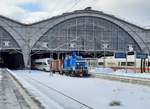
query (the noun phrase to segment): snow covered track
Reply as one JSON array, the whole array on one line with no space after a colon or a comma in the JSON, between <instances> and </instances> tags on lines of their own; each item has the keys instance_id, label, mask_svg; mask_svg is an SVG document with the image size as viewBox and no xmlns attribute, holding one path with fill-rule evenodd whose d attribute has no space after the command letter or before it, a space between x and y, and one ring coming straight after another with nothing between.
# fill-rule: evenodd
<instances>
[{"instance_id":1,"label":"snow covered track","mask_svg":"<svg viewBox=\"0 0 150 109\"><path fill-rule=\"evenodd\" d=\"M112 73L111 74L109 73L99 73L95 76L98 78L112 80L117 81L130 83L134 84L138 84L143 85L150 86L150 78L146 78L136 77L130 76L120 75L116 75Z\"/></svg>"},{"instance_id":2,"label":"snow covered track","mask_svg":"<svg viewBox=\"0 0 150 109\"><path fill-rule=\"evenodd\" d=\"M40 101L41 105L47 109L100 109L148 109L150 105L150 87L145 86L118 82L117 81L113 81L95 78L83 78L69 77L61 75L55 74L51 77L49 73L47 73L40 71L33 70L30 72L27 70L19 70L15 71L10 71L10 72L23 86L29 93L31 95L37 100ZM113 107L109 105L114 101L118 101L121 105Z\"/></svg>"},{"instance_id":3,"label":"snow covered track","mask_svg":"<svg viewBox=\"0 0 150 109\"><path fill-rule=\"evenodd\" d=\"M76 98L71 97L56 89L46 84L45 84L38 80L34 79L29 76L24 77L27 79L29 79L34 82L37 83L38 83L47 88L51 90L52 91L54 91L50 93L55 93L60 95L61 96L65 99L68 99L67 103L69 101L70 101L69 105L72 101L74 104L71 106L74 106L69 108L69 106L67 106L68 108L69 109L71 108L72 109L74 108L74 109L79 109L77 108L83 109L93 109L93 108L83 103L78 100L74 99ZM67 108L65 107L61 107L65 109ZM73 107L77 107L75 108Z\"/></svg>"},{"instance_id":4,"label":"snow covered track","mask_svg":"<svg viewBox=\"0 0 150 109\"><path fill-rule=\"evenodd\" d=\"M52 87L51 86L44 83L27 75L23 75L23 79L25 79L27 83L31 83L31 85L33 85L35 89L37 89L36 91L39 92L36 94L40 94L48 100L43 102L46 102L50 105L48 106L44 106L47 107L51 107L49 108L45 108L48 109L93 109L93 108L89 106L84 103L83 103L76 99L72 97L67 95L60 91ZM15 76L14 74L14 73L11 72L12 76L13 75L17 78L16 74ZM38 90L39 87L42 90L38 91ZM46 91L44 90L48 90L48 94ZM43 95L44 94L46 95Z\"/></svg>"}]
</instances>

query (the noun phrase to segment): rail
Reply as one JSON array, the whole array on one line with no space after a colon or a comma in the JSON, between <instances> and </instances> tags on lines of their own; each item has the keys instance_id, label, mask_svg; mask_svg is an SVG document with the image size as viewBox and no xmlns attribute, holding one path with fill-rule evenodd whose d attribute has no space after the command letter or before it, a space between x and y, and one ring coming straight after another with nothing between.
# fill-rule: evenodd
<instances>
[{"instance_id":1,"label":"rail","mask_svg":"<svg viewBox=\"0 0 150 109\"><path fill-rule=\"evenodd\" d=\"M81 105L82 106L84 106L79 108L81 109L83 108L86 109L84 108L89 109L95 109L93 108L90 106L89 106L86 104L68 95L50 86L45 84L44 83L29 76L25 75L27 78L35 82L37 82L43 86L51 90L52 91L53 91L71 100ZM9 71L8 70L8 72L9 72ZM13 76L14 76L14 75L13 74Z\"/></svg>"},{"instance_id":2,"label":"rail","mask_svg":"<svg viewBox=\"0 0 150 109\"><path fill-rule=\"evenodd\" d=\"M56 89L50 86L43 83L42 82L32 78L28 76L27 77L35 81L48 88L58 93L59 94L60 94L78 103L88 108L89 109L93 109L93 108L84 103L80 102L81 101L74 99L76 98L71 97Z\"/></svg>"}]
</instances>

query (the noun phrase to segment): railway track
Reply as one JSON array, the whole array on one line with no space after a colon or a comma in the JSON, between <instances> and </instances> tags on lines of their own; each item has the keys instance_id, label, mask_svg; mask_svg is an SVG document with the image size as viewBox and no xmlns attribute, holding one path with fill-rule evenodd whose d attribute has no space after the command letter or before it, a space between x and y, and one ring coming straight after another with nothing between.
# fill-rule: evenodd
<instances>
[{"instance_id":1,"label":"railway track","mask_svg":"<svg viewBox=\"0 0 150 109\"><path fill-rule=\"evenodd\" d=\"M44 83L39 80L38 80L26 75L24 75L23 78L26 79L27 82L32 84L33 85L37 88L41 87L39 88L42 88L38 90L46 96L47 96L49 100L47 101L51 102L49 103L56 106L52 106L53 108L58 109L95 109L90 106L84 103L79 100L77 100L77 99L66 94L61 91L54 88L49 85L48 85ZM49 90L49 93L43 91L48 90Z\"/></svg>"},{"instance_id":2,"label":"railway track","mask_svg":"<svg viewBox=\"0 0 150 109\"><path fill-rule=\"evenodd\" d=\"M137 77L127 76L115 75L107 73L100 73L98 74L94 77L98 78L110 80L123 82L128 83L136 84L150 86L150 79L146 78Z\"/></svg>"},{"instance_id":3,"label":"railway track","mask_svg":"<svg viewBox=\"0 0 150 109\"><path fill-rule=\"evenodd\" d=\"M67 98L68 98L73 101L81 105L80 108L81 109L93 109L93 108L82 102L66 94L65 94L62 92L50 86L45 84L38 80L32 78L28 76L26 76L32 80L37 82L42 85L55 92Z\"/></svg>"},{"instance_id":4,"label":"railway track","mask_svg":"<svg viewBox=\"0 0 150 109\"><path fill-rule=\"evenodd\" d=\"M26 80L26 82L34 86L35 86L36 89L46 97L47 97L47 101L50 105L54 105L52 107L52 109L94 109L94 108L88 105L82 101L79 100L74 97L71 96L65 93L59 89L59 90L53 87L51 87L51 85L39 80L39 79L32 78L31 76L27 75L22 75L21 77ZM129 76L122 76L110 74L100 74L95 77L99 78L106 79L117 81L125 82L129 83L145 85L150 86L150 79L144 78L140 78ZM39 101L40 101L40 99L36 99ZM45 91L46 90L48 91Z\"/></svg>"}]
</instances>

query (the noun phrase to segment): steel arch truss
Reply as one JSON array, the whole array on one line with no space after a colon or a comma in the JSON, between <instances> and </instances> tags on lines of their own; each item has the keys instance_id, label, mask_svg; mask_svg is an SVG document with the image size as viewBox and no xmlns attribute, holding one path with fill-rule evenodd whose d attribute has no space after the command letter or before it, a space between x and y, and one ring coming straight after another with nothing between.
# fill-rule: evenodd
<instances>
[{"instance_id":1,"label":"steel arch truss","mask_svg":"<svg viewBox=\"0 0 150 109\"><path fill-rule=\"evenodd\" d=\"M83 17L78 17L67 20L60 23L56 25L45 33L38 41L33 48L36 49L40 48L42 49L47 47L48 48L51 50L64 51L76 50L83 51L99 51L103 50L103 46L105 42L106 43L108 44L107 50L114 51L127 51L129 45L132 45L135 50L137 51L141 51L141 50L139 46L135 40L123 29L117 25L107 20L101 18L89 16L84 16L86 17L81 16Z\"/></svg>"}]
</instances>

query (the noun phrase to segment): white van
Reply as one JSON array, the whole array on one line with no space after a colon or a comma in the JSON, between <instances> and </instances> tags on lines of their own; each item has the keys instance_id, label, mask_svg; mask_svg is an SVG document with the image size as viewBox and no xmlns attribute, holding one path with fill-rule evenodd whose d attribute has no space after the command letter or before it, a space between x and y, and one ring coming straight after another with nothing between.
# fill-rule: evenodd
<instances>
[{"instance_id":1,"label":"white van","mask_svg":"<svg viewBox=\"0 0 150 109\"><path fill-rule=\"evenodd\" d=\"M50 58L45 58L41 59L36 59L33 63L33 67L36 69L46 71L50 71Z\"/></svg>"}]
</instances>

